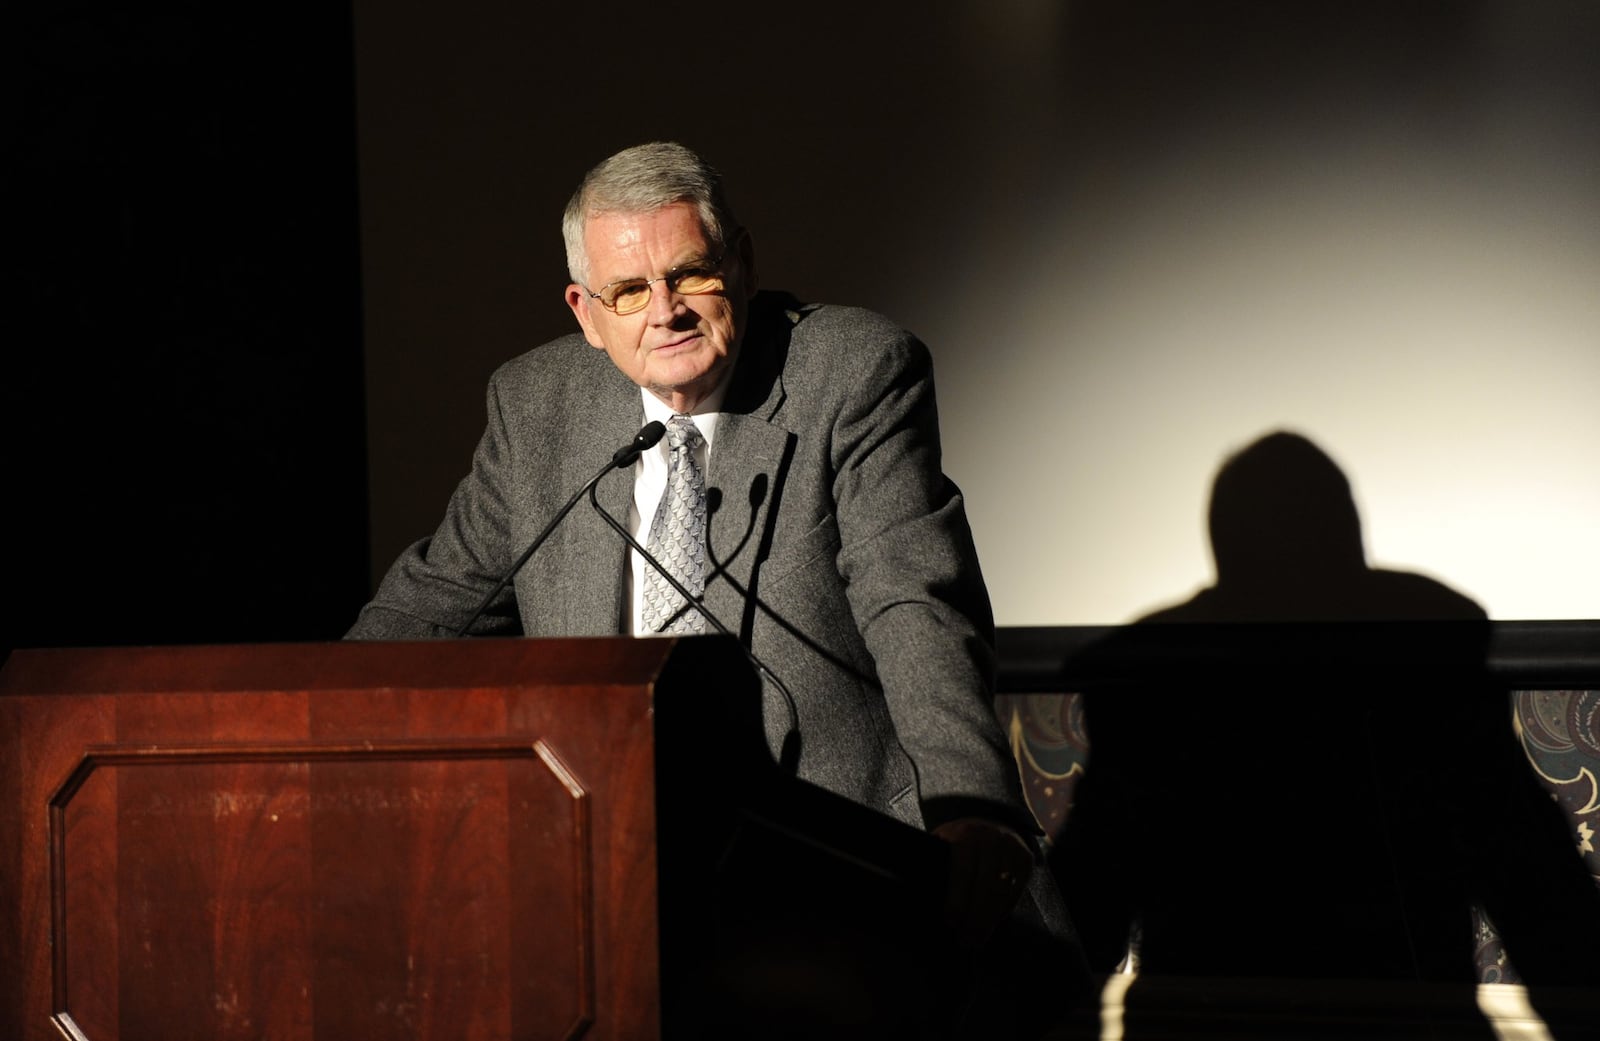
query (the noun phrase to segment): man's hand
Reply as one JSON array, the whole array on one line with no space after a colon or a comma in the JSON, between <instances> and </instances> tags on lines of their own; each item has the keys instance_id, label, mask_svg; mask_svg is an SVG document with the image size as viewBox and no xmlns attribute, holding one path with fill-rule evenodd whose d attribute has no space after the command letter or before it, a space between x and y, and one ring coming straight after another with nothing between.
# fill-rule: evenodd
<instances>
[{"instance_id":1,"label":"man's hand","mask_svg":"<svg viewBox=\"0 0 1600 1041\"><path fill-rule=\"evenodd\" d=\"M1034 852L1024 838L1006 826L983 818L969 817L947 822L933 829L932 833L951 844L949 887L946 899L946 916L963 945L973 948L980 946L1011 911L1023 891L1034 868Z\"/></svg>"}]
</instances>

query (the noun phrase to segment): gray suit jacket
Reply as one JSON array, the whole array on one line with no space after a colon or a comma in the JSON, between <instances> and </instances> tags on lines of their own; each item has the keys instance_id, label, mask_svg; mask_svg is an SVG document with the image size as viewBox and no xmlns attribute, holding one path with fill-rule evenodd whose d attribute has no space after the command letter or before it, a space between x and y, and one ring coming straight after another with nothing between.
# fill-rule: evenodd
<instances>
[{"instance_id":1,"label":"gray suit jacket","mask_svg":"<svg viewBox=\"0 0 1600 1041\"><path fill-rule=\"evenodd\" d=\"M942 473L931 364L925 346L878 315L857 309L803 305L778 293L756 297L709 461L707 485L713 508L707 541L714 567L704 601L794 693L802 734L798 776L920 827L980 814L1032 832L1013 759L992 713L993 621L959 492ZM639 389L579 335L548 343L502 366L488 386L488 428L436 534L404 551L349 635L369 639L425 638L452 633L556 511L644 423ZM553 533L474 632L555 636L604 635L623 631L626 545L586 504L580 504ZM789 710L769 682L763 707L770 747L776 750L789 726ZM625 473L601 481L599 500L612 515L625 520L633 489Z\"/></svg>"}]
</instances>

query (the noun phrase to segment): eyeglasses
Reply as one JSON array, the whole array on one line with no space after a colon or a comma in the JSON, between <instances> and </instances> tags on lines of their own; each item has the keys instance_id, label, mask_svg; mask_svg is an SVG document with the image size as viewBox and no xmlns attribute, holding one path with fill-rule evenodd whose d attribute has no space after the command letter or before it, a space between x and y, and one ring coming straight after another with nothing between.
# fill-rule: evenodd
<instances>
[{"instance_id":1,"label":"eyeglasses","mask_svg":"<svg viewBox=\"0 0 1600 1041\"><path fill-rule=\"evenodd\" d=\"M619 315L628 315L644 309L650 302L652 284L664 281L670 292L685 295L697 295L723 290L725 283L719 269L724 256L720 255L715 258L674 269L657 278L651 279L634 278L609 283L596 292L584 288L592 298L599 300L604 307Z\"/></svg>"}]
</instances>

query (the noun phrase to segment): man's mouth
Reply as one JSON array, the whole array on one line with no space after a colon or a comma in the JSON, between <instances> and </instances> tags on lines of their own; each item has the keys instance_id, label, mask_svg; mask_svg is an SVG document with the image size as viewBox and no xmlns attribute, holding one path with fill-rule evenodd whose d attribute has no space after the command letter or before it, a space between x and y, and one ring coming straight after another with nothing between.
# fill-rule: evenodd
<instances>
[{"instance_id":1,"label":"man's mouth","mask_svg":"<svg viewBox=\"0 0 1600 1041\"><path fill-rule=\"evenodd\" d=\"M652 353L665 351L669 352L692 345L700 339L700 335L696 333L690 333L659 345L652 349Z\"/></svg>"}]
</instances>

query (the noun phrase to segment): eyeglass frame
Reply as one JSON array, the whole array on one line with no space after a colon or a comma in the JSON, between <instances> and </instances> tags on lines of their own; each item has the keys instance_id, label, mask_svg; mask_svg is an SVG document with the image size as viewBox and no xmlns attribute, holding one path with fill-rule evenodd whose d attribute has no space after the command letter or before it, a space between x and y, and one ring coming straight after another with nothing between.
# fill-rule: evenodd
<instances>
[{"instance_id":1,"label":"eyeglass frame","mask_svg":"<svg viewBox=\"0 0 1600 1041\"><path fill-rule=\"evenodd\" d=\"M687 268L693 268L722 275L721 266L727 255L727 249L713 258L677 266L660 276L645 279L633 278L615 280L602 286L599 291L595 291L584 285L579 285L592 298L600 301L601 306L614 314L623 315L616 309L614 294L612 303L607 303L602 294L610 287L633 283L642 283L647 291L657 282L667 282L669 291L676 293L680 292L673 281ZM717 291L709 288L698 293L685 293L681 295L702 295ZM635 314L649 306L648 301L646 304L626 314Z\"/></svg>"}]
</instances>

